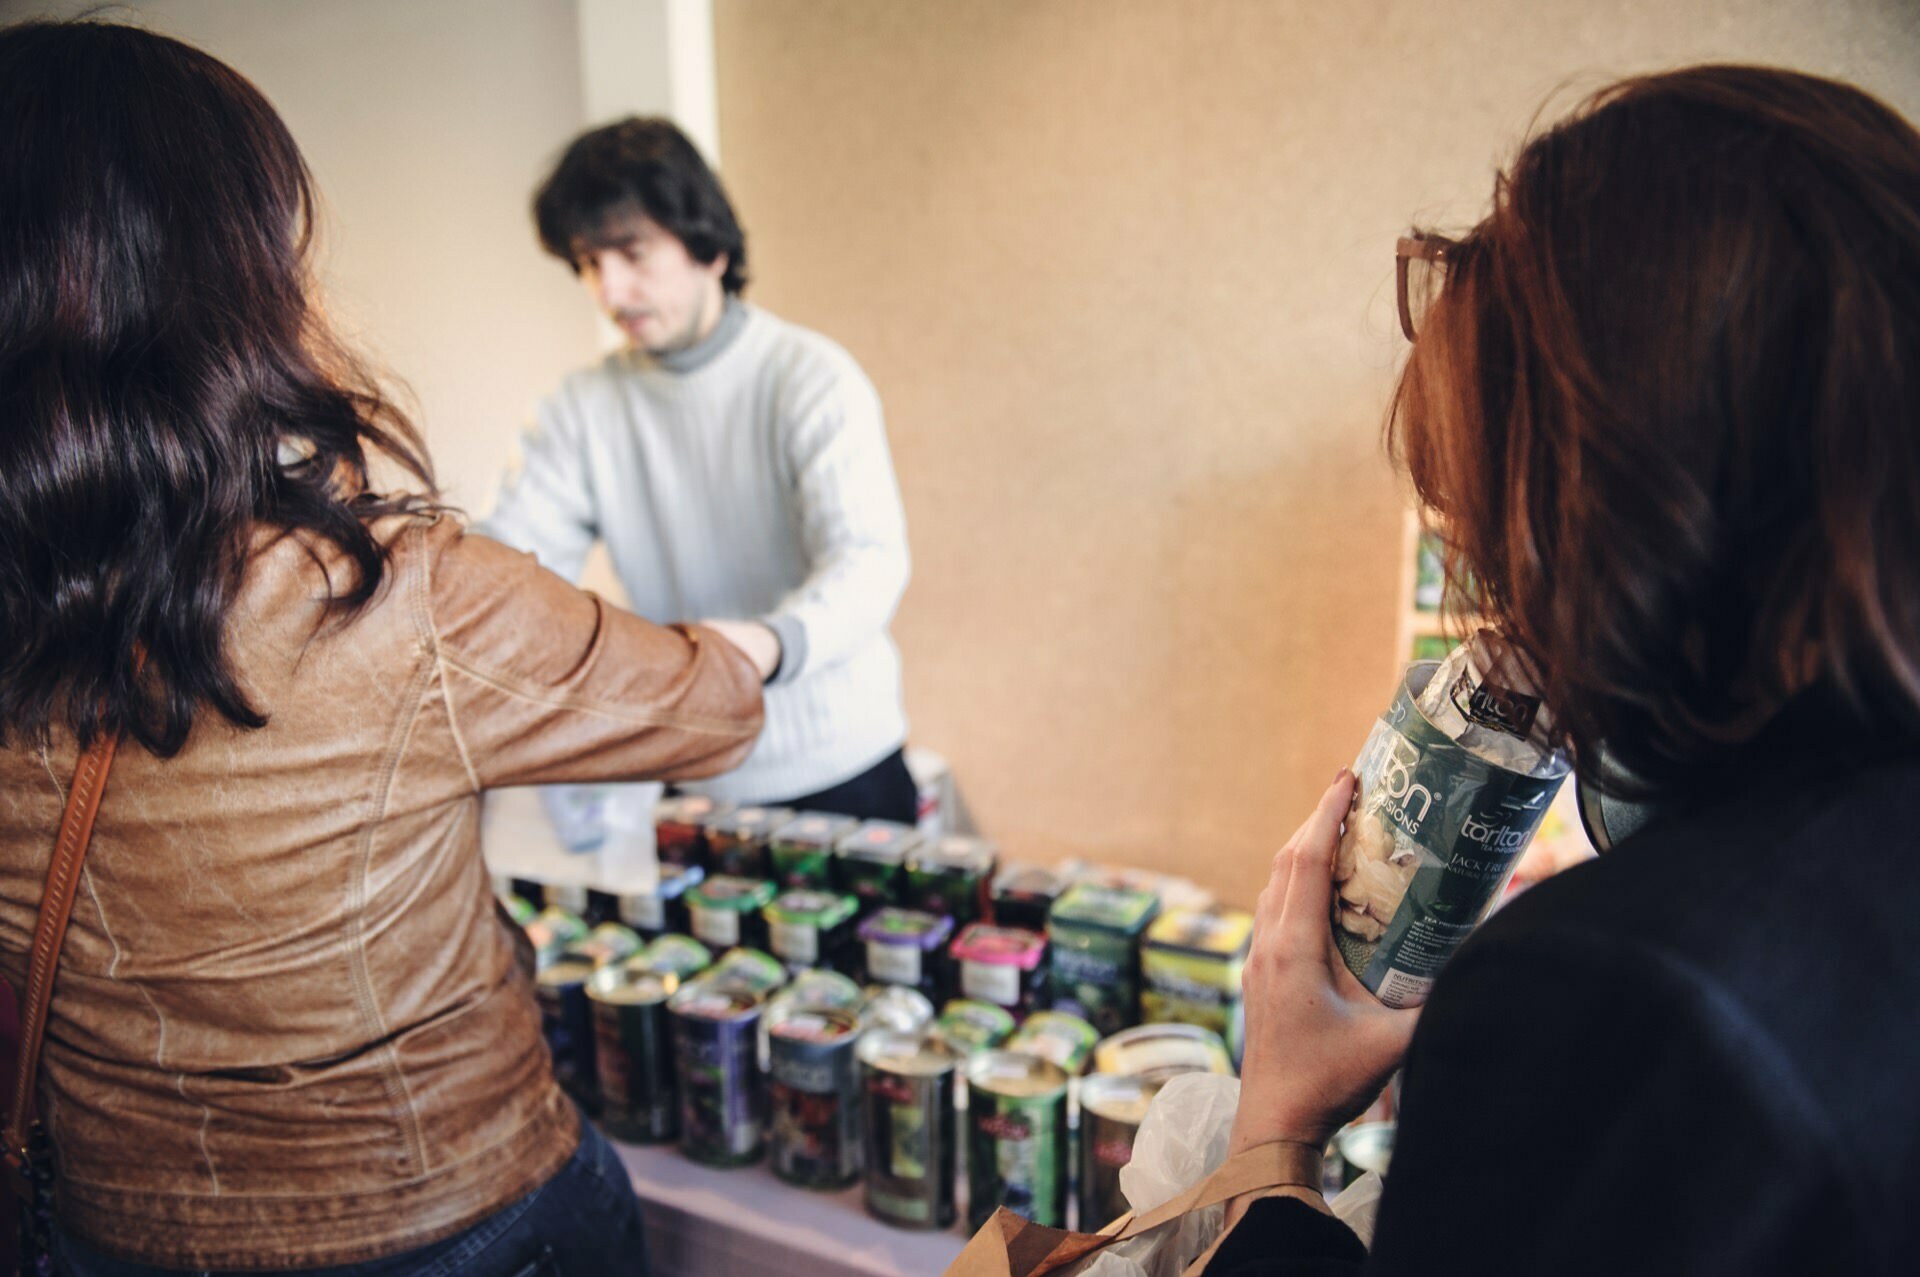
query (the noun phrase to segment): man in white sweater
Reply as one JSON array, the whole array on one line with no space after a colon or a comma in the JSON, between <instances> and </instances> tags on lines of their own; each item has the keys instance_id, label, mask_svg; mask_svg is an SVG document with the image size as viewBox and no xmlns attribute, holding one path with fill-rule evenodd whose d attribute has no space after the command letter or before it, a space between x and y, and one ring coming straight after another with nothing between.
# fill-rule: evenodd
<instances>
[{"instance_id":1,"label":"man in white sweater","mask_svg":"<svg viewBox=\"0 0 1920 1277\"><path fill-rule=\"evenodd\" d=\"M745 239L718 179L685 136L665 120L630 118L576 138L535 197L534 212L544 248L570 265L629 346L568 378L540 407L538 428L524 439L523 462L481 530L538 556L552 570L577 581L593 543L602 539L635 611L657 622L698 621L713 624L772 672L766 694L766 727L755 750L736 772L685 788L732 800L913 822L917 801L902 753L906 733L899 658L887 628L910 575L905 523L876 389L840 346L744 302Z\"/></svg>"}]
</instances>

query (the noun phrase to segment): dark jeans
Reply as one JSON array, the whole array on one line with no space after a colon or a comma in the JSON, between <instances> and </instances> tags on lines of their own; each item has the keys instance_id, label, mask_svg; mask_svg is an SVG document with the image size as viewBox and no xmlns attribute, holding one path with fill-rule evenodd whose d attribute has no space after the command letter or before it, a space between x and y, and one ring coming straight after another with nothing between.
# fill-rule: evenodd
<instances>
[{"instance_id":1,"label":"dark jeans","mask_svg":"<svg viewBox=\"0 0 1920 1277\"><path fill-rule=\"evenodd\" d=\"M918 789L905 763L903 749L896 751L871 768L847 781L815 794L798 797L769 805L804 811L836 814L865 819L888 820L912 826L918 824Z\"/></svg>"},{"instance_id":2,"label":"dark jeans","mask_svg":"<svg viewBox=\"0 0 1920 1277\"><path fill-rule=\"evenodd\" d=\"M457 1235L399 1255L341 1267L298 1270L306 1277L585 1277L598 1274L645 1275L649 1272L639 1203L623 1164L599 1131L584 1120L580 1150L546 1184ZM165 1269L103 1256L55 1228L54 1273L69 1277L209 1277L204 1270Z\"/></svg>"}]
</instances>

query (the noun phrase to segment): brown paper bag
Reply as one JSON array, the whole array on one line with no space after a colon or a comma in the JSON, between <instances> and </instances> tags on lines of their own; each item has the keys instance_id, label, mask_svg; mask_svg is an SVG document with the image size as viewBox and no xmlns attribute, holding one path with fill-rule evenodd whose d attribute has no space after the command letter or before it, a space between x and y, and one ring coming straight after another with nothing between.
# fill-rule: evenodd
<instances>
[{"instance_id":1,"label":"brown paper bag","mask_svg":"<svg viewBox=\"0 0 1920 1277\"><path fill-rule=\"evenodd\" d=\"M1320 1188L1320 1151L1301 1144L1272 1142L1232 1157L1204 1181L1144 1215L1126 1214L1095 1233L1082 1233L1037 1225L1003 1208L997 1209L945 1271L945 1277L1041 1277L1055 1273L1106 1246L1163 1227L1192 1212L1247 1194L1289 1185ZM1212 1252L1212 1246L1187 1272L1199 1272Z\"/></svg>"}]
</instances>

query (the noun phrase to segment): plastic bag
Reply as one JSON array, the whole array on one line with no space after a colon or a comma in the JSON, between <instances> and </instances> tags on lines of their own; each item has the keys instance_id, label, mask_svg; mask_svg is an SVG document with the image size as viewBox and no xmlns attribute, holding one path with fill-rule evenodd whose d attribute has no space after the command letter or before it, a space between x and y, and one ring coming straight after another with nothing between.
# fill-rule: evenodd
<instances>
[{"instance_id":1,"label":"plastic bag","mask_svg":"<svg viewBox=\"0 0 1920 1277\"><path fill-rule=\"evenodd\" d=\"M1239 1079L1217 1074L1197 1073L1175 1076L1157 1093L1135 1138L1131 1160L1120 1172L1120 1186L1135 1214L1147 1212L1195 1186L1225 1163L1240 1092ZM1177 1277L1216 1240L1224 1224L1224 1206L1212 1206L1189 1214L1177 1223L1101 1251L1074 1272L1076 1277Z\"/></svg>"}]
</instances>

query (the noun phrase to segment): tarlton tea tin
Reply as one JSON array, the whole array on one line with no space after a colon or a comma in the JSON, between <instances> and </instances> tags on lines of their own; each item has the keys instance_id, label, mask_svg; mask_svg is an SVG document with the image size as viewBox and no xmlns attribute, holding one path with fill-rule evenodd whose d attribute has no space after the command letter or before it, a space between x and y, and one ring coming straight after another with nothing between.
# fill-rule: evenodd
<instances>
[{"instance_id":1,"label":"tarlton tea tin","mask_svg":"<svg viewBox=\"0 0 1920 1277\"><path fill-rule=\"evenodd\" d=\"M1077 1205L1079 1230L1094 1231L1124 1214L1130 1207L1120 1187L1119 1171L1130 1162L1138 1130L1162 1081L1134 1076L1097 1075L1082 1080L1079 1091L1080 1113Z\"/></svg>"},{"instance_id":2,"label":"tarlton tea tin","mask_svg":"<svg viewBox=\"0 0 1920 1277\"><path fill-rule=\"evenodd\" d=\"M770 875L782 889L829 890L832 885L833 848L858 827L859 822L851 817L819 813L802 813L772 833L769 844Z\"/></svg>"},{"instance_id":3,"label":"tarlton tea tin","mask_svg":"<svg viewBox=\"0 0 1920 1277\"><path fill-rule=\"evenodd\" d=\"M553 1073L563 1090L590 1107L596 1100L594 1045L592 1020L585 984L598 965L588 957L562 956L539 970L536 979L536 994L540 1009L543 1033L552 1058Z\"/></svg>"},{"instance_id":4,"label":"tarlton tea tin","mask_svg":"<svg viewBox=\"0 0 1920 1277\"><path fill-rule=\"evenodd\" d=\"M738 946L724 953L701 978L724 987L742 989L763 997L770 996L787 984L788 974L786 968L777 960L763 951Z\"/></svg>"},{"instance_id":5,"label":"tarlton tea tin","mask_svg":"<svg viewBox=\"0 0 1920 1277\"><path fill-rule=\"evenodd\" d=\"M922 844L919 834L910 826L886 821L869 821L860 825L837 844L833 865L836 888L859 899L861 917L897 901L904 882L905 866L908 856Z\"/></svg>"},{"instance_id":6,"label":"tarlton tea tin","mask_svg":"<svg viewBox=\"0 0 1920 1277\"><path fill-rule=\"evenodd\" d=\"M1094 1050L1092 1066L1095 1073L1165 1080L1180 1073L1203 1072L1231 1075L1234 1068L1221 1036L1197 1026L1182 1024L1153 1024L1128 1029L1099 1041Z\"/></svg>"},{"instance_id":7,"label":"tarlton tea tin","mask_svg":"<svg viewBox=\"0 0 1920 1277\"><path fill-rule=\"evenodd\" d=\"M605 922L593 928L587 935L567 946L565 956L582 958L598 966L621 962L639 952L643 947L643 940L633 929L616 922Z\"/></svg>"},{"instance_id":8,"label":"tarlton tea tin","mask_svg":"<svg viewBox=\"0 0 1920 1277\"><path fill-rule=\"evenodd\" d=\"M859 968L854 925L857 903L851 896L811 888L785 891L763 908L770 951L795 971L817 967L851 974Z\"/></svg>"},{"instance_id":9,"label":"tarlton tea tin","mask_svg":"<svg viewBox=\"0 0 1920 1277\"><path fill-rule=\"evenodd\" d=\"M1042 934L1022 929L975 923L963 930L950 949L959 971L959 990L962 996L1002 1006L1019 1022L1045 1005L1047 938Z\"/></svg>"},{"instance_id":10,"label":"tarlton tea tin","mask_svg":"<svg viewBox=\"0 0 1920 1277\"><path fill-rule=\"evenodd\" d=\"M1068 888L1055 902L1050 918L1052 999L1054 1007L1079 1014L1105 1035L1140 1022L1140 938L1159 910L1159 897L1148 891L1079 882Z\"/></svg>"},{"instance_id":11,"label":"tarlton tea tin","mask_svg":"<svg viewBox=\"0 0 1920 1277\"><path fill-rule=\"evenodd\" d=\"M996 925L1045 932L1054 901L1067 887L1066 879L1055 871L1035 866L1004 866L994 879L992 889L992 920Z\"/></svg>"},{"instance_id":12,"label":"tarlton tea tin","mask_svg":"<svg viewBox=\"0 0 1920 1277\"><path fill-rule=\"evenodd\" d=\"M1039 1056L1057 1065L1070 1076L1076 1076L1084 1070L1099 1040L1098 1032L1087 1021L1069 1013L1049 1010L1034 1012L1007 1041L1006 1049Z\"/></svg>"},{"instance_id":13,"label":"tarlton tea tin","mask_svg":"<svg viewBox=\"0 0 1920 1277\"><path fill-rule=\"evenodd\" d=\"M767 947L766 923L761 912L774 897L774 885L769 881L716 875L695 886L688 894L691 933L697 939L717 951L739 946L763 950Z\"/></svg>"},{"instance_id":14,"label":"tarlton tea tin","mask_svg":"<svg viewBox=\"0 0 1920 1277\"><path fill-rule=\"evenodd\" d=\"M1008 1051L985 1051L970 1058L964 1071L969 1093L968 1129L969 1227L976 1232L1001 1205L1043 1226L1066 1227L1069 1174L1068 1076L1058 1066L1034 1056Z\"/></svg>"},{"instance_id":15,"label":"tarlton tea tin","mask_svg":"<svg viewBox=\"0 0 1920 1277\"><path fill-rule=\"evenodd\" d=\"M616 908L620 920L650 941L666 934L686 934L691 926L686 894L705 879L704 870L697 866L684 866L662 861L658 867L658 880L653 889L623 893L616 897Z\"/></svg>"},{"instance_id":16,"label":"tarlton tea tin","mask_svg":"<svg viewBox=\"0 0 1920 1277\"><path fill-rule=\"evenodd\" d=\"M837 972L822 970L811 970L796 973L790 983L777 994L776 1002L820 1010L842 1010L858 1012L867 1000L864 992L852 979Z\"/></svg>"},{"instance_id":17,"label":"tarlton tea tin","mask_svg":"<svg viewBox=\"0 0 1920 1277\"><path fill-rule=\"evenodd\" d=\"M774 831L790 823L797 813L785 808L742 806L707 821L705 829L708 864L712 874L758 879L771 878L770 842Z\"/></svg>"},{"instance_id":18,"label":"tarlton tea tin","mask_svg":"<svg viewBox=\"0 0 1920 1277\"><path fill-rule=\"evenodd\" d=\"M683 980L705 970L712 965L713 957L710 951L699 942L685 935L671 934L658 937L629 962L633 965L660 972L670 973Z\"/></svg>"},{"instance_id":19,"label":"tarlton tea tin","mask_svg":"<svg viewBox=\"0 0 1920 1277\"><path fill-rule=\"evenodd\" d=\"M673 973L656 971L630 963L599 968L587 979L586 994L591 1006L597 1081L600 1099L599 1122L609 1135L641 1144L675 1140L679 1130L679 1103L674 1070L673 1039L666 1005L680 985Z\"/></svg>"},{"instance_id":20,"label":"tarlton tea tin","mask_svg":"<svg viewBox=\"0 0 1920 1277\"><path fill-rule=\"evenodd\" d=\"M899 1032L916 1032L926 1029L934 1019L934 1007L930 1000L916 990L897 985L868 985L861 1013L863 1024L867 1027Z\"/></svg>"},{"instance_id":21,"label":"tarlton tea tin","mask_svg":"<svg viewBox=\"0 0 1920 1277\"><path fill-rule=\"evenodd\" d=\"M734 805L704 795L688 794L664 798L656 805L654 814L657 858L663 864L674 864L708 870L706 834L707 823L730 812Z\"/></svg>"},{"instance_id":22,"label":"tarlton tea tin","mask_svg":"<svg viewBox=\"0 0 1920 1277\"><path fill-rule=\"evenodd\" d=\"M948 947L955 927L949 917L915 910L884 908L869 915L859 927L868 981L914 988L936 1005L945 1000L950 984Z\"/></svg>"},{"instance_id":23,"label":"tarlton tea tin","mask_svg":"<svg viewBox=\"0 0 1920 1277\"><path fill-rule=\"evenodd\" d=\"M681 1110L680 1148L692 1160L723 1167L741 1165L757 1160L764 1153L765 1101L757 1039L763 1000L748 989L727 987L707 977L682 986L669 1000Z\"/></svg>"},{"instance_id":24,"label":"tarlton tea tin","mask_svg":"<svg viewBox=\"0 0 1920 1277\"><path fill-rule=\"evenodd\" d=\"M869 1212L884 1223L903 1228L941 1230L951 1227L956 1217L956 1176L957 1156L955 1094L959 1056L930 1034L873 1031L862 1037L857 1048L863 1089L866 1204Z\"/></svg>"},{"instance_id":25,"label":"tarlton tea tin","mask_svg":"<svg viewBox=\"0 0 1920 1277\"><path fill-rule=\"evenodd\" d=\"M935 1021L934 1032L944 1042L962 1056L999 1047L1013 1035L1016 1026L1011 1016L1004 1008L985 1002L969 999L954 999L946 1004Z\"/></svg>"},{"instance_id":26,"label":"tarlton tea tin","mask_svg":"<svg viewBox=\"0 0 1920 1277\"><path fill-rule=\"evenodd\" d=\"M1219 906L1204 909L1176 909L1163 914L1147 929L1142 948L1142 1018L1146 1023L1175 1022L1195 1024L1225 1035L1241 994L1242 976L1250 945L1254 919L1247 911Z\"/></svg>"},{"instance_id":27,"label":"tarlton tea tin","mask_svg":"<svg viewBox=\"0 0 1920 1277\"><path fill-rule=\"evenodd\" d=\"M1506 769L1470 751L1435 725L1416 703L1441 668L1433 662L1410 666L1387 713L1376 723L1354 767L1355 798L1335 860L1334 939L1350 970L1386 1005L1400 1007L1422 1004L1441 966L1491 910L1568 771L1564 758L1553 758L1546 775L1527 775ZM1483 686L1460 688L1460 711L1471 723L1511 718L1516 710Z\"/></svg>"},{"instance_id":28,"label":"tarlton tea tin","mask_svg":"<svg viewBox=\"0 0 1920 1277\"><path fill-rule=\"evenodd\" d=\"M859 1178L862 1154L860 1139L861 1089L855 1050L861 1021L854 1012L816 1009L787 1003L768 1012L771 1156L774 1173L783 1180L805 1188L836 1189L847 1187Z\"/></svg>"},{"instance_id":29,"label":"tarlton tea tin","mask_svg":"<svg viewBox=\"0 0 1920 1277\"><path fill-rule=\"evenodd\" d=\"M948 835L924 844L908 857L906 900L911 907L952 919L955 929L985 919L990 885L998 862L998 850L990 841L963 835Z\"/></svg>"}]
</instances>

